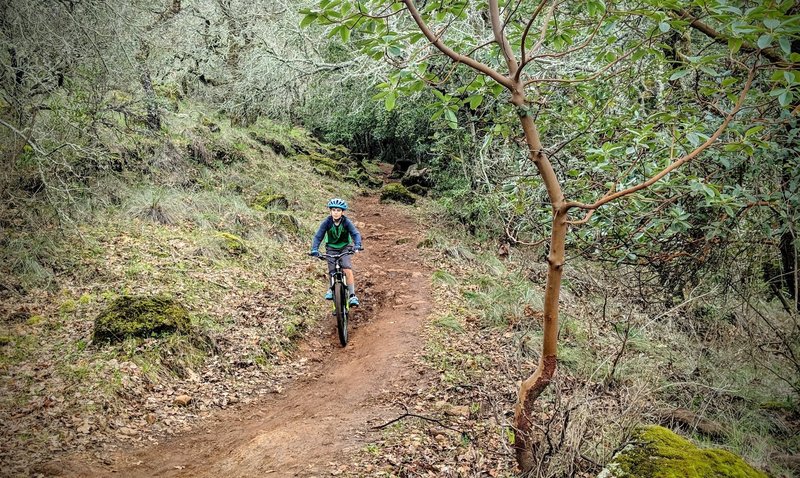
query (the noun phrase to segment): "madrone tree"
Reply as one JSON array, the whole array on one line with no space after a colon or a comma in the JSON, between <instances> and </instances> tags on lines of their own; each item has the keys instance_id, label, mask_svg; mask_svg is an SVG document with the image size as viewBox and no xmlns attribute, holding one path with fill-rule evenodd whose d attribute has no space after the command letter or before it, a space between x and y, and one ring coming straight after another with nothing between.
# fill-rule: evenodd
<instances>
[{"instance_id":1,"label":"madrone tree","mask_svg":"<svg viewBox=\"0 0 800 478\"><path fill-rule=\"evenodd\" d=\"M792 16L793 1L774 2L710 0L568 1L559 0L470 2L463 0L424 1L320 0L316 8L305 10L302 25L329 25L329 34L354 43L376 60L386 60L397 67L378 95L391 110L398 97L431 88L434 94L434 117L442 117L455 128L461 108L478 108L488 97L507 101L509 107L496 113L498 125L514 113L518 118L526 153L535 166L552 210L544 309L542 350L537 369L521 385L515 412L515 448L519 467L524 473L534 468L537 445L532 411L535 402L551 381L556 368L560 286L565 260L565 240L569 227L591 223L592 216L599 207L669 180L677 168L702 156L713 161L717 145L724 142L726 147L744 142L751 125L764 125L766 111L775 113L770 123L794 124L793 103L800 93L799 55L791 50L798 37L798 16ZM593 132L591 120L575 130L572 137L546 148L538 125L560 109L589 108L595 117L616 115L616 129L634 131L636 140L626 145L612 144L606 133ZM578 137L614 152L602 166L581 164L583 171L559 171L549 157ZM616 93L633 85L640 88L642 100L657 98L664 101L648 109L626 104L632 97ZM574 199L565 197L573 177L581 177L581 190L573 191ZM681 49L678 44L698 38L703 38L696 47ZM448 80L466 77L472 79L450 88ZM685 94L669 96L664 91L680 88Z\"/></svg>"}]
</instances>

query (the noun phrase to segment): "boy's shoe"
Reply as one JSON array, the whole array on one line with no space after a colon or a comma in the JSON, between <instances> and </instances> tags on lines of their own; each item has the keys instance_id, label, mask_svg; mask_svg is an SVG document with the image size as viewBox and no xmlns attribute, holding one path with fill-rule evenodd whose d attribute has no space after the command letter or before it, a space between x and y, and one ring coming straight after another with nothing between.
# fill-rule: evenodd
<instances>
[{"instance_id":1,"label":"boy's shoe","mask_svg":"<svg viewBox=\"0 0 800 478\"><path fill-rule=\"evenodd\" d=\"M324 298L326 299L324 300L333 300L333 294L332 290L329 289L326 294Z\"/></svg>"},{"instance_id":2,"label":"boy's shoe","mask_svg":"<svg viewBox=\"0 0 800 478\"><path fill-rule=\"evenodd\" d=\"M349 296L349 305L352 306L359 306L359 301L355 294Z\"/></svg>"}]
</instances>

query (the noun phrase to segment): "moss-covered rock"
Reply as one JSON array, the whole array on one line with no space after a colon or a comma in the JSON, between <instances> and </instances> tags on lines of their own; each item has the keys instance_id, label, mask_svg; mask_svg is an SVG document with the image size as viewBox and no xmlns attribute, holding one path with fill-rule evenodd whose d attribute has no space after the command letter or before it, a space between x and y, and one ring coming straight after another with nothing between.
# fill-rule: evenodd
<instances>
[{"instance_id":1,"label":"moss-covered rock","mask_svg":"<svg viewBox=\"0 0 800 478\"><path fill-rule=\"evenodd\" d=\"M428 191L427 189L422 186L418 184L413 184L407 187L408 191L412 193L413 194L420 196L426 196Z\"/></svg>"},{"instance_id":2,"label":"moss-covered rock","mask_svg":"<svg viewBox=\"0 0 800 478\"><path fill-rule=\"evenodd\" d=\"M327 150L332 154L337 155L341 157L346 157L350 156L350 151L346 146L335 144L337 145L327 145Z\"/></svg>"},{"instance_id":3,"label":"moss-covered rock","mask_svg":"<svg viewBox=\"0 0 800 478\"><path fill-rule=\"evenodd\" d=\"M321 154L317 152L313 152L303 155L298 155L298 158L309 161L314 167L326 169L338 170L342 170L342 163L338 160L328 156Z\"/></svg>"},{"instance_id":4,"label":"moss-covered rock","mask_svg":"<svg viewBox=\"0 0 800 478\"><path fill-rule=\"evenodd\" d=\"M212 158L212 165L216 162L217 164L228 165L240 162L245 162L247 159L245 152L247 148L245 144L241 143L233 143L222 138L218 138L210 144L206 145Z\"/></svg>"},{"instance_id":5,"label":"moss-covered rock","mask_svg":"<svg viewBox=\"0 0 800 478\"><path fill-rule=\"evenodd\" d=\"M428 168L419 168L417 164L412 164L401 178L401 184L407 187L417 185L427 189L433 187L433 182L430 176Z\"/></svg>"},{"instance_id":6,"label":"moss-covered rock","mask_svg":"<svg viewBox=\"0 0 800 478\"><path fill-rule=\"evenodd\" d=\"M276 136L271 134L264 130L256 129L249 132L249 136L262 145L267 146L277 154L284 156L293 155L297 153L289 140L282 136Z\"/></svg>"},{"instance_id":7,"label":"moss-covered rock","mask_svg":"<svg viewBox=\"0 0 800 478\"><path fill-rule=\"evenodd\" d=\"M364 173L365 177L362 182L357 183L361 186L364 186L370 188L377 188L382 186L383 180L377 177L367 173Z\"/></svg>"},{"instance_id":8,"label":"moss-covered rock","mask_svg":"<svg viewBox=\"0 0 800 478\"><path fill-rule=\"evenodd\" d=\"M395 201L407 204L414 204L416 201L416 197L403 186L398 183L390 183L383 186L380 198L381 202L391 201Z\"/></svg>"},{"instance_id":9,"label":"moss-covered rock","mask_svg":"<svg viewBox=\"0 0 800 478\"><path fill-rule=\"evenodd\" d=\"M632 443L619 452L597 478L668 478L711 477L766 478L767 475L751 467L741 458L725 450L713 449L701 449L668 429L658 426L642 427L634 434Z\"/></svg>"},{"instance_id":10,"label":"moss-covered rock","mask_svg":"<svg viewBox=\"0 0 800 478\"><path fill-rule=\"evenodd\" d=\"M93 340L97 343L109 343L121 341L130 337L146 337L188 330L190 325L189 315L185 308L171 297L159 295L160 296L123 296L116 299L94 320Z\"/></svg>"},{"instance_id":11,"label":"moss-covered rock","mask_svg":"<svg viewBox=\"0 0 800 478\"><path fill-rule=\"evenodd\" d=\"M289 204L287 198L283 195L265 191L258 195L253 204L256 208L268 209L287 210Z\"/></svg>"},{"instance_id":12,"label":"moss-covered rock","mask_svg":"<svg viewBox=\"0 0 800 478\"><path fill-rule=\"evenodd\" d=\"M336 170L326 166L320 165L316 165L313 169L316 174L323 176L334 178L340 178L340 173Z\"/></svg>"},{"instance_id":13,"label":"moss-covered rock","mask_svg":"<svg viewBox=\"0 0 800 478\"><path fill-rule=\"evenodd\" d=\"M378 178L370 175L363 169L353 169L348 175L344 176L344 180L355 184L362 187L373 188L379 187L384 183Z\"/></svg>"},{"instance_id":14,"label":"moss-covered rock","mask_svg":"<svg viewBox=\"0 0 800 478\"><path fill-rule=\"evenodd\" d=\"M202 125L209 129L209 131L213 132L217 132L221 131L219 125L207 117L203 116L200 121Z\"/></svg>"},{"instance_id":15,"label":"moss-covered rock","mask_svg":"<svg viewBox=\"0 0 800 478\"><path fill-rule=\"evenodd\" d=\"M269 211L267 214L267 219L273 224L277 226L285 232L289 234L295 234L299 233L300 227L299 221L292 215L286 212L280 211Z\"/></svg>"},{"instance_id":16,"label":"moss-covered rock","mask_svg":"<svg viewBox=\"0 0 800 478\"><path fill-rule=\"evenodd\" d=\"M240 255L247 252L247 248L244 239L236 235L225 232L220 232L215 235L221 242L221 246L224 250L233 255Z\"/></svg>"}]
</instances>

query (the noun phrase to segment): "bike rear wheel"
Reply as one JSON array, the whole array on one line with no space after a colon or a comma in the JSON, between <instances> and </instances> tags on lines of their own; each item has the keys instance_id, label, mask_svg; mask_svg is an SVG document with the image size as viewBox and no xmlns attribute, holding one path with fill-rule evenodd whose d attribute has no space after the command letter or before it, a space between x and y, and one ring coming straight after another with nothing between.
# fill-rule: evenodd
<instances>
[{"instance_id":1,"label":"bike rear wheel","mask_svg":"<svg viewBox=\"0 0 800 478\"><path fill-rule=\"evenodd\" d=\"M339 340L342 346L346 346L348 342L348 319L346 287L340 282L336 282L334 285L334 302L337 321L337 328Z\"/></svg>"}]
</instances>

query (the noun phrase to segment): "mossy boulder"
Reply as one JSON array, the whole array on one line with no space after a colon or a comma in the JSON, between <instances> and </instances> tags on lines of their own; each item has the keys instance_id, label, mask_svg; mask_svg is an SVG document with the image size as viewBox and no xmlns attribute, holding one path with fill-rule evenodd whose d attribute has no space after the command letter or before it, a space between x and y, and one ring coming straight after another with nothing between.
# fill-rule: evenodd
<instances>
[{"instance_id":1,"label":"mossy boulder","mask_svg":"<svg viewBox=\"0 0 800 478\"><path fill-rule=\"evenodd\" d=\"M410 193L420 196L426 196L428 192L428 190L422 186L418 184L412 184L407 188Z\"/></svg>"},{"instance_id":2,"label":"mossy boulder","mask_svg":"<svg viewBox=\"0 0 800 478\"><path fill-rule=\"evenodd\" d=\"M258 195L253 204L256 208L284 210L288 209L289 204L287 198L283 195L273 193L266 191Z\"/></svg>"},{"instance_id":3,"label":"mossy boulder","mask_svg":"<svg viewBox=\"0 0 800 478\"><path fill-rule=\"evenodd\" d=\"M296 151L288 140L282 136L275 136L270 134L264 130L257 129L249 132L249 136L254 140L261 144L270 148L277 154L284 156L296 154Z\"/></svg>"},{"instance_id":4,"label":"mossy boulder","mask_svg":"<svg viewBox=\"0 0 800 478\"><path fill-rule=\"evenodd\" d=\"M114 300L107 309L100 313L94 322L93 340L97 343L109 343L118 342L131 337L147 337L189 330L190 320L187 310L175 300L169 296L159 295L157 296L123 296Z\"/></svg>"},{"instance_id":5,"label":"mossy boulder","mask_svg":"<svg viewBox=\"0 0 800 478\"><path fill-rule=\"evenodd\" d=\"M401 179L401 184L407 187L415 186L416 185L426 189L433 187L433 182L430 176L428 168L421 168L415 164L410 166Z\"/></svg>"},{"instance_id":6,"label":"mossy boulder","mask_svg":"<svg viewBox=\"0 0 800 478\"><path fill-rule=\"evenodd\" d=\"M406 204L414 204L416 201L416 197L404 186L398 183L390 183L383 186L381 193L380 200L381 202L392 201L400 202Z\"/></svg>"},{"instance_id":7,"label":"mossy boulder","mask_svg":"<svg viewBox=\"0 0 800 478\"><path fill-rule=\"evenodd\" d=\"M658 426L650 426L639 429L632 438L632 443L624 448L606 467L597 478L662 478L707 477L767 478L767 475L751 467L741 458L725 450L700 448L666 428Z\"/></svg>"},{"instance_id":8,"label":"mossy boulder","mask_svg":"<svg viewBox=\"0 0 800 478\"><path fill-rule=\"evenodd\" d=\"M342 170L342 163L336 159L319 153L315 151L313 151L308 154L297 155L298 159L302 159L308 161L316 168L327 170Z\"/></svg>"},{"instance_id":9,"label":"mossy boulder","mask_svg":"<svg viewBox=\"0 0 800 478\"><path fill-rule=\"evenodd\" d=\"M206 127L212 132L218 132L221 130L220 129L219 125L207 117L203 116L200 121L202 125Z\"/></svg>"},{"instance_id":10,"label":"mossy boulder","mask_svg":"<svg viewBox=\"0 0 800 478\"><path fill-rule=\"evenodd\" d=\"M323 176L340 179L365 187L373 188L378 187L382 184L382 180L374 175L381 170L363 159L352 158L350 151L345 146L322 143L310 137L305 137L301 140L295 139L295 148L299 154L293 155L294 159L310 163L315 173ZM370 171L371 167L376 171Z\"/></svg>"},{"instance_id":11,"label":"mossy boulder","mask_svg":"<svg viewBox=\"0 0 800 478\"><path fill-rule=\"evenodd\" d=\"M359 186L370 188L375 188L379 187L383 184L382 180L373 176L368 173L363 169L359 170L351 171L348 175L343 178L344 180L358 185Z\"/></svg>"},{"instance_id":12,"label":"mossy boulder","mask_svg":"<svg viewBox=\"0 0 800 478\"><path fill-rule=\"evenodd\" d=\"M241 255L247 252L247 248L244 239L236 235L225 232L220 232L215 235L221 241L221 246L224 250L233 255Z\"/></svg>"},{"instance_id":13,"label":"mossy boulder","mask_svg":"<svg viewBox=\"0 0 800 478\"><path fill-rule=\"evenodd\" d=\"M295 234L299 233L300 227L299 221L292 215L283 211L269 211L267 214L267 219L273 224L277 226L285 232L289 234Z\"/></svg>"}]
</instances>

